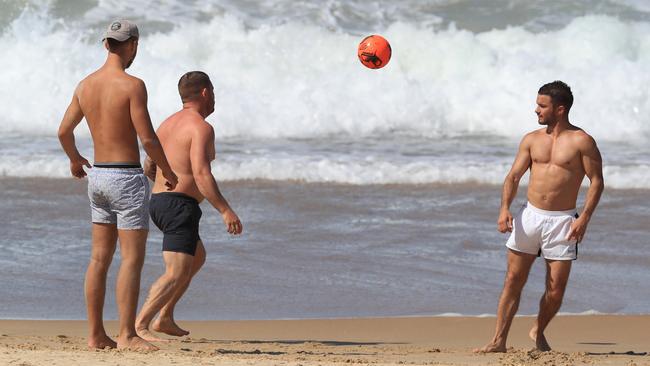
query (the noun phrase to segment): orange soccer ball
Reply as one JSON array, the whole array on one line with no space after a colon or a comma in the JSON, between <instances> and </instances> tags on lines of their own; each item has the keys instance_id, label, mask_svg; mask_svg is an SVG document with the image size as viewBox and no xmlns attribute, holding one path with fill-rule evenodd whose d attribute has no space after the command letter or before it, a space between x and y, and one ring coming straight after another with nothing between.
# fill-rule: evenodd
<instances>
[{"instance_id":1,"label":"orange soccer ball","mask_svg":"<svg viewBox=\"0 0 650 366\"><path fill-rule=\"evenodd\" d=\"M362 40L358 48L358 57L361 63L365 66L372 69L378 69L387 65L390 60L392 53L391 47L387 40L381 36L377 35L370 35Z\"/></svg>"}]
</instances>

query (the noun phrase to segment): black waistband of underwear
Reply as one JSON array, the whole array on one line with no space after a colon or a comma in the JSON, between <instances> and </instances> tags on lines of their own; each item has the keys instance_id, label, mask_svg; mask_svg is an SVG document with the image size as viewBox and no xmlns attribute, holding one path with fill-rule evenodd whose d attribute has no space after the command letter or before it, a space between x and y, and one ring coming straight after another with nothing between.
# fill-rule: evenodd
<instances>
[{"instance_id":1,"label":"black waistband of underwear","mask_svg":"<svg viewBox=\"0 0 650 366\"><path fill-rule=\"evenodd\" d=\"M160 192L158 193L153 193L152 196L167 197L172 197L192 202L197 204L198 205L199 204L197 200L195 198L183 193L179 192Z\"/></svg>"},{"instance_id":2,"label":"black waistband of underwear","mask_svg":"<svg viewBox=\"0 0 650 366\"><path fill-rule=\"evenodd\" d=\"M141 165L138 163L97 163L93 164L93 167L98 168L123 168L121 169L128 168L141 168Z\"/></svg>"}]
</instances>

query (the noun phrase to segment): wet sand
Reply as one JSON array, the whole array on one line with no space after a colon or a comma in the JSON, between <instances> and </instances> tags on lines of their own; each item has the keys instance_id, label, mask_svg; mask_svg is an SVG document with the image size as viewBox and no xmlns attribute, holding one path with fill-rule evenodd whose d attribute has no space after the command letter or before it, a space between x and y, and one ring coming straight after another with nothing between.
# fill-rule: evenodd
<instances>
[{"instance_id":1,"label":"wet sand","mask_svg":"<svg viewBox=\"0 0 650 366\"><path fill-rule=\"evenodd\" d=\"M369 318L363 319L243 321L191 321L178 323L191 331L191 336L158 344L162 350L147 353L112 350L93 351L87 349L85 341L86 323L82 321L48 321L0 320L0 365L89 365L100 364L145 365L337 365L348 364L399 365L405 364L425 365L650 365L650 316L619 316L591 315L587 316L561 316L555 319L547 331L547 336L555 351L544 353L534 351L532 342L527 338L527 332L533 320L530 316L516 318L511 331L508 352L504 354L479 355L472 353L472 348L483 345L492 335L495 318L457 317ZM116 335L116 323L110 320L107 324L109 334Z\"/></svg>"}]
</instances>

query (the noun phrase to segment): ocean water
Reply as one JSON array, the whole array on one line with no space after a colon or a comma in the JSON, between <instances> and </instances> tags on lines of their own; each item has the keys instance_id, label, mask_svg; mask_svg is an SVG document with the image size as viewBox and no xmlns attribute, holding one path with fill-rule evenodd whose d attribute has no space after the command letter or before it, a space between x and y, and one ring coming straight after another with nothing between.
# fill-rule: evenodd
<instances>
[{"instance_id":1,"label":"ocean water","mask_svg":"<svg viewBox=\"0 0 650 366\"><path fill-rule=\"evenodd\" d=\"M82 279L89 251L88 211L83 182L69 180L68 163L56 140L57 127L77 82L103 63L102 30L113 18L124 17L138 22L141 37L138 55L129 72L145 80L149 94L149 109L155 126L181 106L175 84L184 71L206 70L215 84L216 112L207 119L216 127L217 158L213 170L244 222L246 234L238 239L227 238L214 212L205 217L201 235L210 243L208 261L178 312L187 319L248 319L460 313L474 316L494 312L505 269L504 236L495 231L501 184L523 134L537 128L534 99L540 85L559 78L570 84L576 97L570 119L595 137L603 154L606 191L576 265L563 312L649 313L650 293L645 285L650 275L650 232L650 93L650 6L644 0L490 1L437 0L427 1L289 1L156 1L6 0L0 2L0 98L3 110L0 121L0 222L7 232L0 240L0 318L84 318ZM366 70L356 59L356 46L366 34L382 34L392 43L392 61L382 70ZM151 232L143 289L161 272L158 231ZM536 265L521 312L534 314L545 268ZM92 144L83 122L76 134L81 153L92 158ZM108 298L107 316L116 315ZM525 200L522 186L517 203Z\"/></svg>"}]
</instances>

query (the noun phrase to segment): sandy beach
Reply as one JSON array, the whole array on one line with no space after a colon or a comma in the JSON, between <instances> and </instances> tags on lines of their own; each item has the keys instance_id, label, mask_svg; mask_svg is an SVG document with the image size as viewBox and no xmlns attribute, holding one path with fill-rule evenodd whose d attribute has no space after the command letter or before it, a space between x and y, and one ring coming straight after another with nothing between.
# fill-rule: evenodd
<instances>
[{"instance_id":1,"label":"sandy beach","mask_svg":"<svg viewBox=\"0 0 650 366\"><path fill-rule=\"evenodd\" d=\"M85 347L86 322L82 321L50 321L0 320L0 365L270 365L332 365L355 364L392 365L613 365L650 365L650 316L619 316L591 315L587 316L559 316L550 326L547 335L555 351L543 353L532 350L533 343L525 336L533 318L529 317L516 317L511 333L508 354L477 355L472 353L472 348L482 345L490 338L495 318L447 317L378 318L359 319L179 322L192 331L191 336L158 344L162 350L149 353L113 350L93 351ZM116 322L108 321L108 331L112 334L116 333Z\"/></svg>"}]
</instances>

